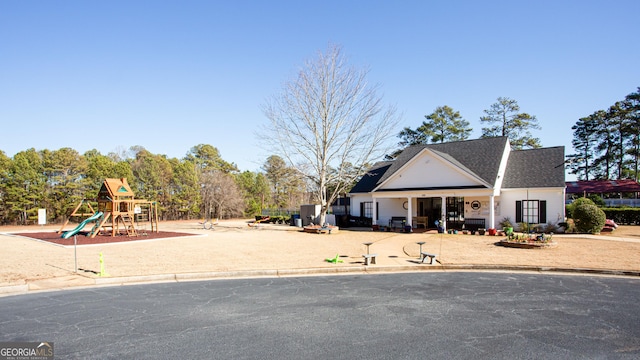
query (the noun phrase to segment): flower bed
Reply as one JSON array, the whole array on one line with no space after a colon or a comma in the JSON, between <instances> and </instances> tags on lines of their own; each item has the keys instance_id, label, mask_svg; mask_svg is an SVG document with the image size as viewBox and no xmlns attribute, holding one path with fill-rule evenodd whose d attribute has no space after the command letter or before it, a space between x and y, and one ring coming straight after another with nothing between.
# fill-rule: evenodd
<instances>
[{"instance_id":1,"label":"flower bed","mask_svg":"<svg viewBox=\"0 0 640 360\"><path fill-rule=\"evenodd\" d=\"M538 234L513 234L508 237L496 243L498 245L508 247L530 249L536 249L549 248L557 246L557 243L552 239L552 235Z\"/></svg>"}]
</instances>

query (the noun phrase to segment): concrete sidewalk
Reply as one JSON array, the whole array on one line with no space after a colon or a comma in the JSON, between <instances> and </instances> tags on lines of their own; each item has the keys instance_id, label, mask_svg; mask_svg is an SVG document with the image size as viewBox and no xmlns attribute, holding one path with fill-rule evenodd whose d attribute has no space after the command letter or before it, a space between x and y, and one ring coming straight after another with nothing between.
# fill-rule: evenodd
<instances>
[{"instance_id":1,"label":"concrete sidewalk","mask_svg":"<svg viewBox=\"0 0 640 360\"><path fill-rule=\"evenodd\" d=\"M640 237L553 235L558 244L557 248L540 250L511 249L495 246L496 237L466 235L390 233L342 229L336 234L308 234L288 225L265 225L258 229L248 227L246 221L224 221L214 230L203 230L196 221L161 223L160 230L192 233L200 236L75 247L54 245L20 237L0 234L5 250L0 256L3 266L0 275L0 295L22 294L28 292L158 282L173 282L231 278L355 274L368 274L384 272L459 271L522 271L552 273L572 273L631 276L640 276L640 264L637 259L640 249ZM418 263L420 241L425 242L423 250L438 254L438 263L431 265ZM364 266L362 255L366 253L365 242L371 242L370 252L378 254L377 265ZM99 277L98 254L104 254L106 272L109 276ZM337 253L344 262L336 264L328 263L324 259L333 258ZM74 272L74 257L78 262L79 273ZM34 230L55 231L50 228Z\"/></svg>"}]
</instances>

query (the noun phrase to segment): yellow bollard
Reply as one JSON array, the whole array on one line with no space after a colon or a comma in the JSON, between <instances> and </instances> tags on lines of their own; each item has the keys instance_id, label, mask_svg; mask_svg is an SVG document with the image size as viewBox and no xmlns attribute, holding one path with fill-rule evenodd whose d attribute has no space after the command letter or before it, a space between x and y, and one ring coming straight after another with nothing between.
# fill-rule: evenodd
<instances>
[{"instance_id":1,"label":"yellow bollard","mask_svg":"<svg viewBox=\"0 0 640 360\"><path fill-rule=\"evenodd\" d=\"M100 270L100 274L99 272L98 276L103 277L108 277L109 275L105 272L103 255L101 251L99 254Z\"/></svg>"}]
</instances>

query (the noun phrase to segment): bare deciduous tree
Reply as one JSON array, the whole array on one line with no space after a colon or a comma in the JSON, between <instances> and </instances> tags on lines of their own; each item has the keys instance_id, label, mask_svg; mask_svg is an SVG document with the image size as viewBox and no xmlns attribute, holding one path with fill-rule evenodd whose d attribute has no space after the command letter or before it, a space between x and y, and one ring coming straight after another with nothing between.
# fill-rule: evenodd
<instances>
[{"instance_id":1,"label":"bare deciduous tree","mask_svg":"<svg viewBox=\"0 0 640 360\"><path fill-rule=\"evenodd\" d=\"M319 53L317 58L307 61L294 79L284 84L282 92L269 99L263 109L270 123L261 134L269 151L276 151L311 182L321 207L320 222L324 223L329 205L352 184L354 179L362 175L371 162L381 158L390 149L388 140L395 135L394 129L398 120L395 108L382 106L382 97L377 94L378 85L370 86L366 80L368 70L360 70L348 65L340 46L330 45L326 53Z\"/></svg>"},{"instance_id":2,"label":"bare deciduous tree","mask_svg":"<svg viewBox=\"0 0 640 360\"><path fill-rule=\"evenodd\" d=\"M232 176L221 171L208 171L201 174L200 180L201 186L201 196L204 208L204 213L206 218L227 218L241 216L244 208L244 199L237 185Z\"/></svg>"}]
</instances>

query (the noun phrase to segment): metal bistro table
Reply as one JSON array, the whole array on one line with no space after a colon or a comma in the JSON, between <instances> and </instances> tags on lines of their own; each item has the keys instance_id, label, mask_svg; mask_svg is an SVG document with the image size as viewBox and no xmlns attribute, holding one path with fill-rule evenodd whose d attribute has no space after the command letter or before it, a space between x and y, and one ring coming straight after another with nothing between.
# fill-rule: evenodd
<instances>
[{"instance_id":1,"label":"metal bistro table","mask_svg":"<svg viewBox=\"0 0 640 360\"><path fill-rule=\"evenodd\" d=\"M374 244L371 242L366 242L368 243L363 243L363 246L364 244L367 248L367 255L371 254L370 253L369 249L370 245Z\"/></svg>"},{"instance_id":2,"label":"metal bistro table","mask_svg":"<svg viewBox=\"0 0 640 360\"><path fill-rule=\"evenodd\" d=\"M422 256L422 245L423 245L426 243L423 241L419 242L416 243L419 245L420 248L419 251L419 257L421 260Z\"/></svg>"}]
</instances>

